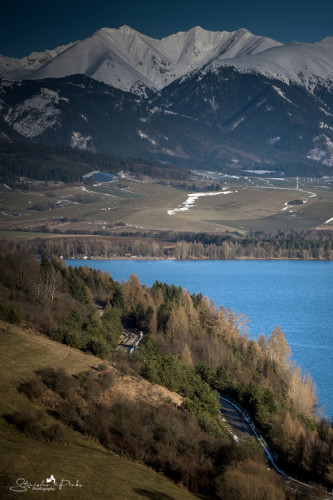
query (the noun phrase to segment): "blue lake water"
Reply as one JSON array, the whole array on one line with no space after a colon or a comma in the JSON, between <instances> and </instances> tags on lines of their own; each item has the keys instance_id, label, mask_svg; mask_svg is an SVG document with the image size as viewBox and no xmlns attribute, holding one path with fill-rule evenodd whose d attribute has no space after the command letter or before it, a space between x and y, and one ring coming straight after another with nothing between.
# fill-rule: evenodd
<instances>
[{"instance_id":1,"label":"blue lake water","mask_svg":"<svg viewBox=\"0 0 333 500\"><path fill-rule=\"evenodd\" d=\"M139 278L141 283L151 286L156 280L170 284L180 285L191 293L202 293L215 302L216 306L222 305L246 316L248 320L248 331L250 338L256 339L261 332L268 337L277 324L284 333L292 351L292 358L305 372L310 374L316 385L319 406L324 406L325 413L330 419L333 415L333 385L332 381L333 359L333 262L285 261L163 261L106 260L74 261L66 261L68 265L85 265L108 272L117 281L126 280L134 272Z\"/></svg>"}]
</instances>

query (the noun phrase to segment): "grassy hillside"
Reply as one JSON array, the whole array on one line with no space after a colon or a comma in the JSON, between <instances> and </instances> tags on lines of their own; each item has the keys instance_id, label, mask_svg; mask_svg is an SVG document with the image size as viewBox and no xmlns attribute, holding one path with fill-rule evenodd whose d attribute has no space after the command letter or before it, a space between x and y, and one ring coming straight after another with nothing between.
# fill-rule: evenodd
<instances>
[{"instance_id":1,"label":"grassy hillside","mask_svg":"<svg viewBox=\"0 0 333 500\"><path fill-rule=\"evenodd\" d=\"M26 436L8 423L4 416L18 409L34 406L31 402L16 390L19 384L31 378L35 370L46 366L65 369L72 373L77 373L99 365L101 360L93 356L52 341L29 330L25 330L19 327L0 322L0 377L1 381L0 398L0 424L1 472L10 485L14 484L17 478L23 477L32 483L39 483L53 474L58 481L61 477L75 483L77 479L83 488L64 488L56 493L56 498L81 499L85 500L96 499L151 499L162 500L193 499L198 497L181 488L144 466L114 455L95 441L84 437L76 432L68 429L69 445L44 443ZM145 389L141 385L136 388L133 383L126 381L133 393L140 392L156 403L161 398L174 395L165 389L155 389L145 381ZM18 498L18 493L11 494L7 486L2 486L0 493L1 498ZM34 492L30 490L25 493L25 498L41 498L50 493ZM50 424L53 419L45 413L45 421ZM158 397L158 390L162 391Z\"/></svg>"}]
</instances>

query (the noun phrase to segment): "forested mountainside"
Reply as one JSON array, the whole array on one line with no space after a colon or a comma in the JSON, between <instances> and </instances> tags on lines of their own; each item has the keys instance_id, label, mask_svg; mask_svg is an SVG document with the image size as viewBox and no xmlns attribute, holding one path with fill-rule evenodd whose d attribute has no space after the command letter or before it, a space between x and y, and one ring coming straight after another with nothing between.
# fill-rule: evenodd
<instances>
[{"instance_id":1,"label":"forested mountainside","mask_svg":"<svg viewBox=\"0 0 333 500\"><path fill-rule=\"evenodd\" d=\"M127 157L149 159L184 168L215 170L260 168L288 176L303 175L321 176L331 175L332 165L331 149L332 129L330 118L332 111L332 90L319 85L312 94L299 85L272 80L266 76L245 74L227 66L199 74L195 73L188 78L171 84L148 100L114 88L81 75L76 75L58 79L18 82L0 82L0 100L2 104L2 114L0 118L0 133L4 141L24 140L35 143L70 147L81 150Z\"/></svg>"},{"instance_id":2,"label":"forested mountainside","mask_svg":"<svg viewBox=\"0 0 333 500\"><path fill-rule=\"evenodd\" d=\"M251 494L259 488L272 498L286 498L280 486L274 484L260 464L261 454L253 443L237 443L231 441L228 430L219 418L218 393L232 397L248 410L277 455L280 467L292 475L332 487L333 430L329 421L316 416L316 397L311 378L303 375L301 368L290 363L290 349L282 331L277 326L268 339L261 335L257 342L251 341L242 333L241 318L199 294L190 295L185 289L157 282L151 287L142 286L136 276L132 275L127 282L117 283L106 273L89 269L68 267L62 262L44 257L39 262L30 254L21 252L1 257L1 320L34 327L53 340L98 356L115 364L126 363L127 369L180 394L183 398L182 411L166 406L159 415L147 406L138 408L125 400L107 405L95 399L102 389L97 387L113 385L107 377L88 374L78 379L51 369L42 370L20 388L32 401L50 410L50 401L57 401L56 419L85 435L91 435L108 448L144 462L195 492L214 494L221 498L244 480L252 484ZM145 336L132 357L123 357L116 349L123 326L141 329ZM11 415L14 425L28 433L30 428L22 415ZM101 316L96 309L96 303L104 311ZM36 436L44 437L37 425ZM46 391L52 391L52 398L46 398ZM71 401L69 412L68 397Z\"/></svg>"},{"instance_id":3,"label":"forested mountainside","mask_svg":"<svg viewBox=\"0 0 333 500\"><path fill-rule=\"evenodd\" d=\"M35 144L28 142L7 142L0 139L0 181L12 187L22 187L24 180L30 179L51 182L77 183L83 181L85 175L97 170L115 174L122 171L126 173L163 179L178 180L186 180L191 177L187 172L168 165L163 165L159 162L132 158L118 157L74 149L64 146L51 146L43 144ZM89 183L89 178L84 180Z\"/></svg>"}]
</instances>

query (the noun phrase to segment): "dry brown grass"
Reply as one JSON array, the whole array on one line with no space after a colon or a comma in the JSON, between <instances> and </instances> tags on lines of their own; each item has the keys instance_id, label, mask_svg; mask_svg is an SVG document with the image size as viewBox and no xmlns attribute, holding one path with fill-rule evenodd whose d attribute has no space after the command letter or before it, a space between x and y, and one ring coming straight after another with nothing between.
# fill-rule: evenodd
<instances>
[{"instance_id":1,"label":"dry brown grass","mask_svg":"<svg viewBox=\"0 0 333 500\"><path fill-rule=\"evenodd\" d=\"M183 398L178 394L170 391L162 386L152 384L141 378L126 375L122 377L117 377L115 384L112 389L112 394L110 391L110 397L113 394L125 394L128 399L135 402L141 401L148 402L156 407L162 405L165 401L169 401L180 406Z\"/></svg>"},{"instance_id":2,"label":"dry brown grass","mask_svg":"<svg viewBox=\"0 0 333 500\"><path fill-rule=\"evenodd\" d=\"M276 229L311 228L319 226L332 216L332 191L327 184L324 191L316 184L302 182L302 188L296 192L294 179L282 182L255 178L251 181L227 179L224 187L230 187L231 194L200 198L189 211L168 215L168 211L184 203L190 190L179 190L167 185L158 184L153 181L142 182L125 179L113 184L113 188L125 188L130 192L136 193L138 197L124 199L101 194L100 200L90 204L74 204L70 206L36 212L27 209L38 200L48 200L55 201L76 196L80 186L71 187L67 186L53 191L45 189L45 193L24 193L8 191L0 188L1 198L0 229L4 230L14 227L20 227L28 231L39 231L45 224L50 230L91 231L101 229L106 225L121 221L127 224L126 231L143 229L206 232L214 232L219 233L226 230L248 231L255 230L271 231ZM308 201L306 206L295 207L296 217L283 210L285 202L296 198ZM77 222L61 221L61 217L67 217ZM6 211L20 212L20 217L14 216ZM311 197L313 191L317 196ZM9 237L3 232L3 237Z\"/></svg>"},{"instance_id":3,"label":"dry brown grass","mask_svg":"<svg viewBox=\"0 0 333 500\"><path fill-rule=\"evenodd\" d=\"M74 481L79 480L83 487L75 490L65 489L56 492L56 497L63 498L85 500L124 499L128 500L154 498L191 500L198 497L178 487L167 479L144 466L113 455L95 441L88 439L69 429L69 445L65 446L42 442L26 436L9 424L5 417L9 413L25 408L32 408L36 406L17 390L19 384L32 378L36 370L43 367L63 368L71 373L78 373L101 364L101 360L95 357L52 341L34 332L0 322L0 376L1 380L0 395L0 474L8 468L11 482L15 478L23 477L31 482L40 482L53 473L57 480L62 477ZM134 399L146 391L146 397L158 401L158 387L149 387L148 382L141 383L137 377L117 375L116 369L109 365L107 370L113 370L119 380L119 391L133 383L133 388L129 391ZM39 499L50 493L27 491L24 498ZM1 498L17 498L11 496L7 486L0 493ZM56 421L44 412L44 418L48 425Z\"/></svg>"}]
</instances>

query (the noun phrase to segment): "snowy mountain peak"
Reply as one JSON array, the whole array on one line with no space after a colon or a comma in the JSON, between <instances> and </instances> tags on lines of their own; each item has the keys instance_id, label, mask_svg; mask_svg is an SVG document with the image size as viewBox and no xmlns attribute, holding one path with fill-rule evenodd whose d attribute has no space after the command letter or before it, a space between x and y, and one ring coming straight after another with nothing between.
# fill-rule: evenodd
<instances>
[{"instance_id":1,"label":"snowy mountain peak","mask_svg":"<svg viewBox=\"0 0 333 500\"><path fill-rule=\"evenodd\" d=\"M0 76L13 80L21 80L27 77L32 72L38 69L71 47L72 47L78 42L74 42L56 48L52 50L46 50L43 52L33 52L26 56L20 59L10 58L0 55Z\"/></svg>"},{"instance_id":2,"label":"snowy mountain peak","mask_svg":"<svg viewBox=\"0 0 333 500\"><path fill-rule=\"evenodd\" d=\"M333 37L328 37L314 44L293 43L286 46L270 38L255 35L244 27L232 32L222 31L209 31L197 26L187 31L176 33L161 39L155 39L140 33L127 25L118 28L103 27L86 39L39 53L33 53L23 59L12 59L0 55L0 75L10 80L58 78L76 74L82 74L122 90L142 94L146 93L145 88L160 90L178 78L205 67L205 71L218 66L232 66L243 72L258 72L287 82L294 81L301 82L328 77L333 72Z\"/></svg>"},{"instance_id":3,"label":"snowy mountain peak","mask_svg":"<svg viewBox=\"0 0 333 500\"><path fill-rule=\"evenodd\" d=\"M134 33L138 33L138 32L129 26L127 25L122 25L119 29L120 32L131 33L136 32Z\"/></svg>"},{"instance_id":4,"label":"snowy mountain peak","mask_svg":"<svg viewBox=\"0 0 333 500\"><path fill-rule=\"evenodd\" d=\"M322 40L313 44L293 42L287 45L283 45L271 47L252 54L246 53L242 54L238 49L238 55L231 60L225 60L225 57L221 56L213 62L213 67L224 66L231 66L242 72L249 73L259 73L271 78L280 80L288 84L292 82L306 86L310 91L318 81L332 81L333 69L333 37L327 37Z\"/></svg>"},{"instance_id":5,"label":"snowy mountain peak","mask_svg":"<svg viewBox=\"0 0 333 500\"><path fill-rule=\"evenodd\" d=\"M143 35L125 24L118 29L105 27L99 30L86 39L42 53L33 53L22 59L12 59L0 56L0 75L11 80L54 78L64 77L73 74L82 74L103 82L125 91L142 92L142 87L159 90L180 77L207 64L218 57L229 58L244 54L252 54L280 44L272 40L254 35L244 28L233 32L222 31L218 32L207 31L199 26L194 27L188 31L174 34L159 40Z\"/></svg>"}]
</instances>

